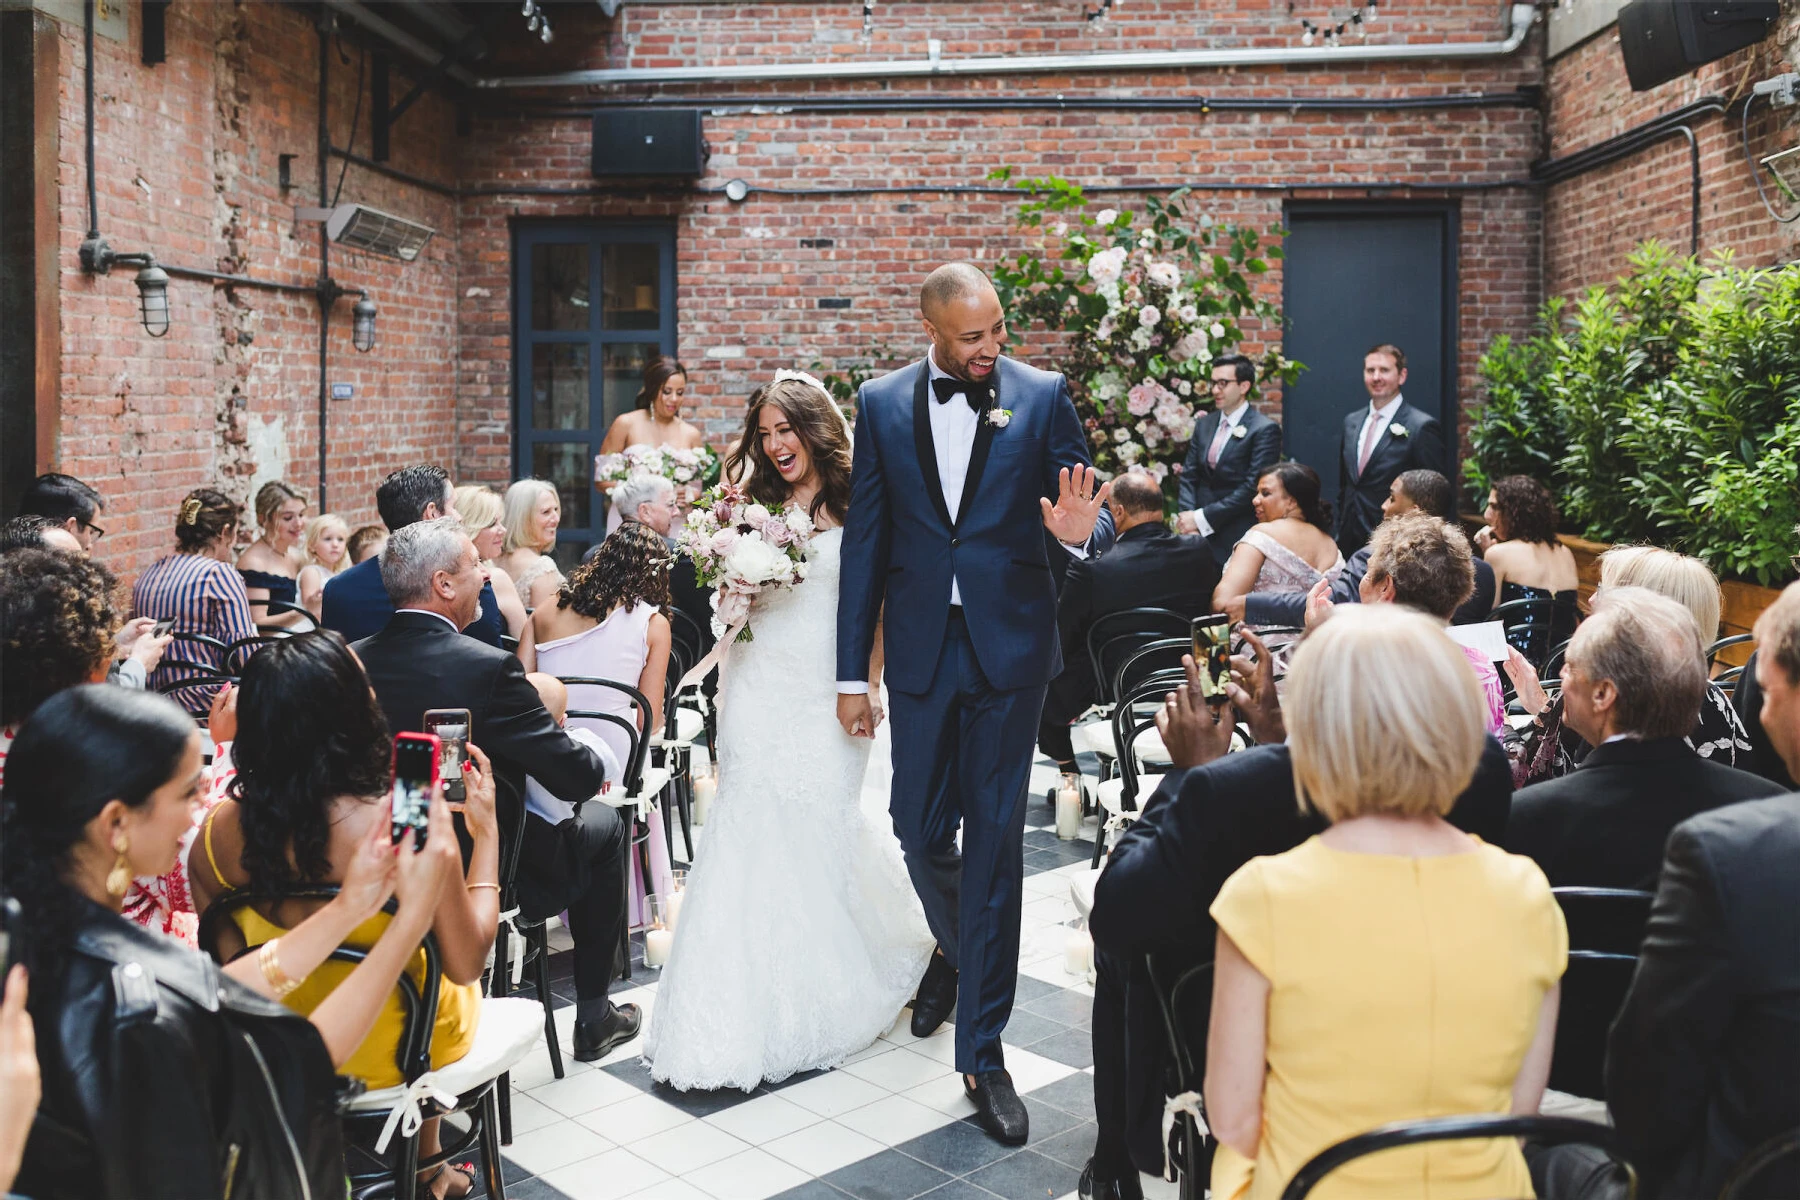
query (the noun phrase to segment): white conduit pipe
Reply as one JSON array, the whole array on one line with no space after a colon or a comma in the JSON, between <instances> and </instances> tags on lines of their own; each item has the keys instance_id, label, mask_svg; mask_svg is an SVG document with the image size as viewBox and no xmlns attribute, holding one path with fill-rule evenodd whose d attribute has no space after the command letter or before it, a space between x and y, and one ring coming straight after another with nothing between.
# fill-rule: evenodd
<instances>
[{"instance_id":1,"label":"white conduit pipe","mask_svg":"<svg viewBox=\"0 0 1800 1200\"><path fill-rule=\"evenodd\" d=\"M1532 4L1513 3L1508 10L1508 35L1501 41L1357 46L1098 53L1094 54L911 59L880 61L767 63L730 66L598 69L532 76L481 78L476 85L483 88L543 88L585 86L953 76L974 76L1104 71L1131 72L1201 68L1356 64L1427 60L1461 60L1503 57L1520 49L1536 15Z\"/></svg>"}]
</instances>

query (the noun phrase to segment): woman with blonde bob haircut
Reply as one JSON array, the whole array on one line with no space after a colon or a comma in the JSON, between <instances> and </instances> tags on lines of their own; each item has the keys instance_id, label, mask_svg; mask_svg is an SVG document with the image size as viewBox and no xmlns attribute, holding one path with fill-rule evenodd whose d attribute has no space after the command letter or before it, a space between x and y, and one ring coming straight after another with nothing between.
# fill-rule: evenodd
<instances>
[{"instance_id":1,"label":"woman with blonde bob haircut","mask_svg":"<svg viewBox=\"0 0 1800 1200\"><path fill-rule=\"evenodd\" d=\"M1596 595L1620 587L1640 587L1679 603L1691 613L1697 625L1703 650L1719 638L1723 595L1716 576L1703 560L1651 545L1616 546L1600 556L1600 577ZM1505 665L1521 706L1534 717L1509 752L1514 760L1515 788L1566 775L1585 758L1592 747L1564 727L1564 697L1547 695L1530 664L1514 652ZM1685 734L1688 744L1702 757L1732 768L1746 766L1754 759L1751 738L1731 699L1718 685L1708 681L1695 726Z\"/></svg>"},{"instance_id":2,"label":"woman with blonde bob haircut","mask_svg":"<svg viewBox=\"0 0 1800 1200\"><path fill-rule=\"evenodd\" d=\"M1332 825L1292 851L1251 860L1228 880L1210 909L1218 928L1205 1084L1207 1120L1219 1142L1210 1185L1216 1200L1273 1200L1309 1158L1345 1138L1390 1122L1464 1114L1536 1113L1548 1076L1568 933L1540 868L1459 831L1442 819L1474 776L1485 736L1485 700L1462 651L1431 618L1390 605L1347 606L1302 643L1290 670L1283 706L1297 790ZM1393 1151L1343 1167L1314 1192L1324 1200L1461 1200L1533 1193L1519 1144L1507 1139L1459 1142Z\"/></svg>"},{"instance_id":3,"label":"woman with blonde bob haircut","mask_svg":"<svg viewBox=\"0 0 1800 1200\"><path fill-rule=\"evenodd\" d=\"M508 531L503 521L504 503L500 495L487 486L463 485L453 488L452 503L483 564L490 568L489 577L506 633L519 641L518 655L523 661L531 662L526 644L530 637L529 616L513 580L496 562L503 551Z\"/></svg>"},{"instance_id":4,"label":"woman with blonde bob haircut","mask_svg":"<svg viewBox=\"0 0 1800 1200\"><path fill-rule=\"evenodd\" d=\"M518 595L527 609L533 609L554 600L565 580L550 553L554 550L560 519L560 498L555 486L544 480L530 478L516 481L506 490L502 517L505 533L500 553L495 561L513 580Z\"/></svg>"}]
</instances>

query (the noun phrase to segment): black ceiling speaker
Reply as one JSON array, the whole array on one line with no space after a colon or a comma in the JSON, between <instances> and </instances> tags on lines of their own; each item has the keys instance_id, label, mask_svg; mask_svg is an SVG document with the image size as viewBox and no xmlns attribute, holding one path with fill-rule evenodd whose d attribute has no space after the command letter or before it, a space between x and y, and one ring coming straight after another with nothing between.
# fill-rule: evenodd
<instances>
[{"instance_id":1,"label":"black ceiling speaker","mask_svg":"<svg viewBox=\"0 0 1800 1200\"><path fill-rule=\"evenodd\" d=\"M1618 11L1619 43L1633 91L1648 90L1759 41L1769 33L1780 12L1780 0L1632 0Z\"/></svg>"},{"instance_id":2,"label":"black ceiling speaker","mask_svg":"<svg viewBox=\"0 0 1800 1200\"><path fill-rule=\"evenodd\" d=\"M648 176L699 177L705 171L701 113L699 109L646 109L626 111L604 111L595 114L593 121L592 174L597 177L641 177Z\"/></svg>"}]
</instances>

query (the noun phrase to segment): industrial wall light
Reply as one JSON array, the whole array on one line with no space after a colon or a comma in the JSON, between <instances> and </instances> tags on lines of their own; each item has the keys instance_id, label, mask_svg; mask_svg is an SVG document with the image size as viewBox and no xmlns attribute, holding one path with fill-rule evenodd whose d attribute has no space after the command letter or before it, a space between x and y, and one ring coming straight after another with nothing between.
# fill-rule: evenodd
<instances>
[{"instance_id":1,"label":"industrial wall light","mask_svg":"<svg viewBox=\"0 0 1800 1200\"><path fill-rule=\"evenodd\" d=\"M734 203L742 203L747 197L750 190L749 186L744 180L735 178L724 184L724 193L728 200Z\"/></svg>"},{"instance_id":2,"label":"industrial wall light","mask_svg":"<svg viewBox=\"0 0 1800 1200\"><path fill-rule=\"evenodd\" d=\"M353 307L353 346L359 352L367 353L372 350L375 342L375 324L378 311L376 306L368 297L364 291L361 297Z\"/></svg>"},{"instance_id":3,"label":"industrial wall light","mask_svg":"<svg viewBox=\"0 0 1800 1200\"><path fill-rule=\"evenodd\" d=\"M171 323L171 313L168 296L169 274L158 266L153 255L147 252L116 253L99 234L91 234L80 244L79 255L83 269L91 274L107 275L115 265L136 266L140 269L134 279L139 292L140 318L147 333L157 339L167 334Z\"/></svg>"}]
</instances>

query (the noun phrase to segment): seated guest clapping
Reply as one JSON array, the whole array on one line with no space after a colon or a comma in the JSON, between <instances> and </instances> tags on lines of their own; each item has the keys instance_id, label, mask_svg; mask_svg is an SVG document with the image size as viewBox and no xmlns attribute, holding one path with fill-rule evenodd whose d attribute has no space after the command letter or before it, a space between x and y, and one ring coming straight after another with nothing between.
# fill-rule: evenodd
<instances>
[{"instance_id":1,"label":"seated guest clapping","mask_svg":"<svg viewBox=\"0 0 1800 1200\"><path fill-rule=\"evenodd\" d=\"M1290 852L1249 862L1228 880L1210 909L1218 927L1205 1081L1206 1118L1218 1141L1210 1191L1219 1200L1277 1196L1302 1163L1339 1140L1390 1122L1471 1113L1535 1113L1548 1076L1567 935L1560 910L1537 866L1470 837L1443 820L1475 771L1484 741L1484 703L1460 649L1429 619L1391 606L1343 609L1302 644L1289 671L1283 707L1297 788L1332 826ZM1336 1190L1339 1196L1473 1198L1528 1194L1530 1181L1519 1147L1511 1141L1474 1141L1391 1152L1348 1169Z\"/></svg>"},{"instance_id":2,"label":"seated guest clapping","mask_svg":"<svg viewBox=\"0 0 1800 1200\"><path fill-rule=\"evenodd\" d=\"M1419 511L1454 524L1456 517L1454 491L1448 479L1438 471L1422 468L1404 472L1395 478L1382 505L1383 520ZM1304 624L1306 593L1257 591L1244 598L1243 620L1254 625L1299 627ZM1474 583L1472 592L1449 618L1454 625L1483 621L1494 603L1495 585L1493 569L1479 556L1473 558ZM1360 602L1360 583L1368 568L1371 547L1365 545L1347 560L1344 569L1331 579L1327 597L1335 604Z\"/></svg>"},{"instance_id":3,"label":"seated guest clapping","mask_svg":"<svg viewBox=\"0 0 1800 1200\"><path fill-rule=\"evenodd\" d=\"M237 706L236 778L229 798L209 812L189 855L189 880L201 911L227 889L278 890L297 886L342 883L366 841L390 830L390 739L362 668L337 633L322 630L273 643L248 660ZM480 979L495 937L499 910L499 836L494 810L494 788L485 756L471 740L463 820L473 846L465 875L446 888L435 905L431 928L438 941L444 976L431 1043L434 1069L463 1057L472 1043L479 1017ZM405 1013L398 994L391 997L375 1027L340 1069L380 1089L404 1082L395 1058ZM319 906L315 901L234 908L235 928L210 947L228 959L272 943ZM285 1001L294 1010L309 1014L349 976L348 963L321 964ZM343 944L364 949L380 939L391 919L379 912L348 932ZM422 1133L421 1154L438 1150L435 1121ZM422 952L407 967L416 984L425 976Z\"/></svg>"},{"instance_id":4,"label":"seated guest clapping","mask_svg":"<svg viewBox=\"0 0 1800 1200\"><path fill-rule=\"evenodd\" d=\"M427 928L458 851L442 801L436 801L432 839L421 853L406 845L396 857L384 824L353 848L340 895L267 949L220 967L204 955L120 918L118 909L133 875L159 875L171 869L204 783L200 739L192 719L168 699L102 684L64 690L37 710L13 744L4 791L0 872L24 911L10 950L27 966L44 1095L15 1188L43 1200L185 1200L197 1196L342 1195L345 1175L331 1073L362 1042ZM368 956L306 1019L273 1001L293 982L308 978L353 929L379 910L392 893L399 911ZM253 1042L281 1053L280 1114L244 1095L236 1083L258 1076L260 1051Z\"/></svg>"},{"instance_id":5,"label":"seated guest clapping","mask_svg":"<svg viewBox=\"0 0 1800 1200\"><path fill-rule=\"evenodd\" d=\"M1698 756L1685 737L1695 726L1707 685L1700 634L1689 611L1674 601L1639 587L1610 587L1596 593L1591 616L1577 630L1562 666L1562 722L1593 748L1575 771L1516 792L1506 837L1506 848L1535 859L1554 885L1653 889L1670 831L1686 818L1727 803L1780 793L1783 789L1763 778Z\"/></svg>"},{"instance_id":6,"label":"seated guest clapping","mask_svg":"<svg viewBox=\"0 0 1800 1200\"><path fill-rule=\"evenodd\" d=\"M1049 686L1037 740L1042 752L1070 771L1075 757L1068 728L1099 696L1087 648L1088 630L1103 616L1133 608L1161 607L1192 617L1209 611L1210 598L1220 573L1204 536L1175 534L1163 523L1163 497L1160 487L1150 475L1135 471L1116 477L1108 502L1117 532L1114 544L1098 557L1070 562L1056 611L1065 669Z\"/></svg>"},{"instance_id":7,"label":"seated guest clapping","mask_svg":"<svg viewBox=\"0 0 1800 1200\"><path fill-rule=\"evenodd\" d=\"M573 949L577 1011L573 1054L587 1062L635 1036L641 1020L636 1005L614 1006L607 996L617 949L623 939L626 829L616 811L604 804L583 804L600 791L609 774L604 761L557 726L529 682L519 657L456 632L469 626L482 593L484 569L473 544L454 517L413 523L394 532L380 557L380 571L394 613L380 633L353 645L368 675L390 732L419 731L427 709L464 707L472 712L471 740L484 747L492 762L500 824L505 838L520 828L518 900L526 916L535 920L566 910ZM579 810L555 824L523 811L524 780L529 774L551 795Z\"/></svg>"},{"instance_id":8,"label":"seated guest clapping","mask_svg":"<svg viewBox=\"0 0 1800 1200\"><path fill-rule=\"evenodd\" d=\"M1160 1121L1164 1103L1165 1041L1156 1000L1141 961L1146 952L1188 961L1210 961L1216 932L1208 910L1227 878L1253 858L1290 851L1327 827L1320 814L1299 804L1268 653L1253 633L1248 639L1257 656L1230 706L1212 710L1199 699L1198 674L1188 660L1189 683L1158 723L1175 765L1121 836L1098 882L1090 924L1096 945L1097 980L1092 1023L1097 1136L1084 1195L1137 1197L1137 1171L1161 1172ZM1503 838L1512 788L1505 753L1492 737L1482 740L1479 766L1447 816L1450 823L1493 844ZM1238 710L1264 743L1241 753L1225 754ZM1442 736L1435 714L1430 715L1427 736Z\"/></svg>"}]
</instances>

